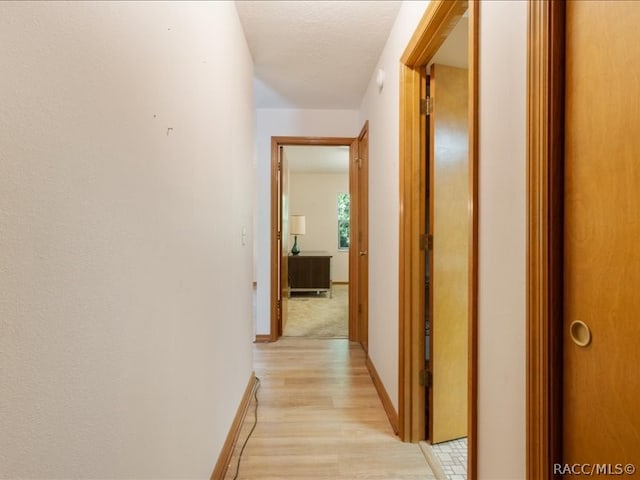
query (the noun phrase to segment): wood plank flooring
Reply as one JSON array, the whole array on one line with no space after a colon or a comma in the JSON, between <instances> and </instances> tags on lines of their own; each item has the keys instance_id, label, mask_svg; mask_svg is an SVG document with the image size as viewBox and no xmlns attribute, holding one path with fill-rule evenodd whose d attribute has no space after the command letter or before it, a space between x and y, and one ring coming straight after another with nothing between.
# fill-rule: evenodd
<instances>
[{"instance_id":1,"label":"wood plank flooring","mask_svg":"<svg viewBox=\"0 0 640 480\"><path fill-rule=\"evenodd\" d=\"M277 343L255 344L254 355L255 372L261 383L258 393L258 423L242 455L238 479L257 480L271 479L392 480L422 480L435 478L417 444L403 443L394 435L365 365L365 355L361 347L344 339L281 338ZM234 479L239 451L254 421L254 404L252 404L245 420L226 478Z\"/></svg>"}]
</instances>

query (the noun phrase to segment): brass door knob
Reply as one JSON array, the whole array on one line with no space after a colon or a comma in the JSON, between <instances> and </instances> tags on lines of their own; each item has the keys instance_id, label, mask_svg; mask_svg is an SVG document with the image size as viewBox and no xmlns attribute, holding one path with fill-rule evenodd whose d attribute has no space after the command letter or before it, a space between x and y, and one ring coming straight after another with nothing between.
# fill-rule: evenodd
<instances>
[{"instance_id":1,"label":"brass door knob","mask_svg":"<svg viewBox=\"0 0 640 480\"><path fill-rule=\"evenodd\" d=\"M367 251L365 249L364 251L360 251L359 254L360 256L364 256L367 255Z\"/></svg>"},{"instance_id":2,"label":"brass door knob","mask_svg":"<svg viewBox=\"0 0 640 480\"><path fill-rule=\"evenodd\" d=\"M583 322L579 320L574 320L570 325L569 330L570 336L572 340L577 346L584 347L588 346L590 344L592 336L589 327Z\"/></svg>"}]
</instances>

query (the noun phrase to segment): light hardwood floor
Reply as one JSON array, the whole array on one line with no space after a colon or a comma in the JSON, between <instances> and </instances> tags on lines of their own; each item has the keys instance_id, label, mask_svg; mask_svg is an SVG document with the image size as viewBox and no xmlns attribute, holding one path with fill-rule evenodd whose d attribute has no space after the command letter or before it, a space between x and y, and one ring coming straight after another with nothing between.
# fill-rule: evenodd
<instances>
[{"instance_id":1,"label":"light hardwood floor","mask_svg":"<svg viewBox=\"0 0 640 480\"><path fill-rule=\"evenodd\" d=\"M327 339L281 338L277 343L255 344L254 357L255 373L262 383L258 392L258 421L256 429L247 444L241 461L238 479L261 480L265 479L398 480L422 480L435 478L417 444L401 443L393 433L365 365L365 355L361 347L344 339ZM239 449L248 434L254 419L254 403L247 414L226 479L234 479Z\"/></svg>"}]
</instances>

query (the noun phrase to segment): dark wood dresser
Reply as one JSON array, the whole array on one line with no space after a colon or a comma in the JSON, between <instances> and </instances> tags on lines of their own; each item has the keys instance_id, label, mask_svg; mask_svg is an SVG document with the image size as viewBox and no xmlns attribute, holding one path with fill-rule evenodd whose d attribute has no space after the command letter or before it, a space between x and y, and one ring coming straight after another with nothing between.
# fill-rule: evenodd
<instances>
[{"instance_id":1,"label":"dark wood dresser","mask_svg":"<svg viewBox=\"0 0 640 480\"><path fill-rule=\"evenodd\" d=\"M313 251L302 252L298 255L288 255L289 296L291 292L327 291L332 296L331 263L332 256L327 252Z\"/></svg>"}]
</instances>

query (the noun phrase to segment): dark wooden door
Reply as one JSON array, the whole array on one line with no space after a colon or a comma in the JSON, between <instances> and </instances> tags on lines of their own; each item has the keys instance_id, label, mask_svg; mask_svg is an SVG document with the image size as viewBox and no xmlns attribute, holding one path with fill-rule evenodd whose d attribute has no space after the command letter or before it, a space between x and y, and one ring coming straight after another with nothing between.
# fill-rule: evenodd
<instances>
[{"instance_id":1,"label":"dark wooden door","mask_svg":"<svg viewBox=\"0 0 640 480\"><path fill-rule=\"evenodd\" d=\"M279 228L278 233L279 251L280 253L278 270L279 274L278 307L278 336L282 335L286 324L288 307L287 303L288 299L288 261L289 239L289 171L286 160L285 147L279 146L278 173L277 177L278 185L278 222Z\"/></svg>"},{"instance_id":2,"label":"dark wooden door","mask_svg":"<svg viewBox=\"0 0 640 480\"><path fill-rule=\"evenodd\" d=\"M358 138L358 163L357 178L358 188L357 215L358 221L356 226L358 238L358 258L357 262L358 274L358 289L357 338L367 353L368 349L368 280L369 262L368 250L369 246L368 235L368 124L365 124Z\"/></svg>"}]
</instances>

